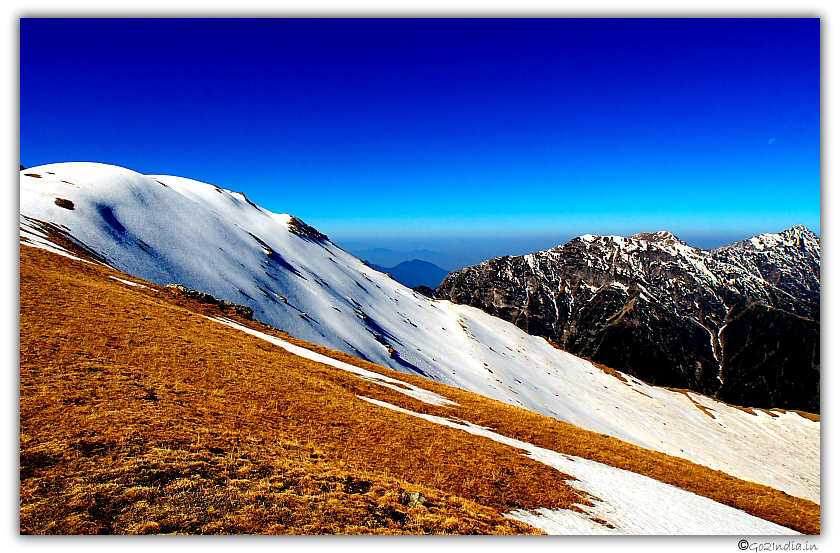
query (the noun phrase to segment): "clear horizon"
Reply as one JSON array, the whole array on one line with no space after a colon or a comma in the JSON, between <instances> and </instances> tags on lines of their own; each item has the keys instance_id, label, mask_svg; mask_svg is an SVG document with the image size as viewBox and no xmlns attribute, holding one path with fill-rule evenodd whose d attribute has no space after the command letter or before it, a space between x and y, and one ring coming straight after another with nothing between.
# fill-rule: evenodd
<instances>
[{"instance_id":1,"label":"clear horizon","mask_svg":"<svg viewBox=\"0 0 840 553\"><path fill-rule=\"evenodd\" d=\"M407 238L403 240L396 240L388 238L376 239L332 240L348 252L363 258L362 252L379 248L385 248L394 252L410 254L424 249L435 255L427 255L428 260L449 271L453 271L497 257L508 255L517 256L546 250L562 245L584 233L570 235L531 236L509 237L500 236L488 237ZM713 235L704 234L689 235L676 235L690 246L708 250L749 238L756 235L721 234ZM662 228L627 233L620 235L625 237L640 232L654 232L667 229ZM399 257L400 260L409 261L414 257L408 255L398 256L384 255L383 258ZM786 229L781 228L770 232L776 233ZM396 265L396 260L390 266Z\"/></svg>"},{"instance_id":2,"label":"clear horizon","mask_svg":"<svg viewBox=\"0 0 840 553\"><path fill-rule=\"evenodd\" d=\"M396 250L426 249L463 256L519 254L555 246L582 234L625 235L667 229L692 245L707 248L801 224L820 234L820 19L314 19L225 20L135 19L20 19L20 162L27 166L66 161L97 161L148 173L178 175L245 192L251 200L269 210L297 215L349 250L384 247Z\"/></svg>"}]
</instances>

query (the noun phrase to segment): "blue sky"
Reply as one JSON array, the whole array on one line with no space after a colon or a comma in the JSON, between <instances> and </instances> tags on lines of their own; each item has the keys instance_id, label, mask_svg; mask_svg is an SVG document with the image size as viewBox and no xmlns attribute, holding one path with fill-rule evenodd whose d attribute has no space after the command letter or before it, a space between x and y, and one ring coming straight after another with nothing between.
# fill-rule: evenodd
<instances>
[{"instance_id":1,"label":"blue sky","mask_svg":"<svg viewBox=\"0 0 840 553\"><path fill-rule=\"evenodd\" d=\"M480 258L552 247L582 233L625 235L667 228L693 245L709 247L762 232L774 232L802 223L820 234L820 19L645 19L263 20L21 19L20 41L20 162L27 166L64 161L94 161L116 164L145 173L176 174L242 191L263 207L300 216L346 248L430 249Z\"/></svg>"}]
</instances>

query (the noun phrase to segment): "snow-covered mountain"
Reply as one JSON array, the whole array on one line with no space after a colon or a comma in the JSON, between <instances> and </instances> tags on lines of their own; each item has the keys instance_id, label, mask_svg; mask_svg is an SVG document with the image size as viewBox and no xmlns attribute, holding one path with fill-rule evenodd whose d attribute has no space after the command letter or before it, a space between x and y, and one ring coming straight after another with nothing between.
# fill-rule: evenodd
<instances>
[{"instance_id":1,"label":"snow-covered mountain","mask_svg":"<svg viewBox=\"0 0 840 553\"><path fill-rule=\"evenodd\" d=\"M585 235L550 250L522 256L497 258L451 273L436 290L437 297L477 307L513 323L527 332L548 338L565 349L659 385L690 389L737 404L769 408L782 407L819 413L819 344L820 240L809 229L799 226L774 234L764 234L711 251L693 248L666 231L639 234L629 237Z\"/></svg>"},{"instance_id":2,"label":"snow-covered mountain","mask_svg":"<svg viewBox=\"0 0 840 553\"><path fill-rule=\"evenodd\" d=\"M819 503L819 423L792 412L745 411L694 393L683 393L652 386L626 375L608 373L585 360L553 347L549 342L475 308L427 298L398 283L339 248L324 235L293 216L272 213L253 204L242 194L180 177L143 175L123 168L91 163L65 163L30 168L20 173L20 241L67 255L79 255L158 284L177 283L253 309L255 317L296 337L351 354L400 371L417 374L516 405L645 447L680 457Z\"/></svg>"}]
</instances>

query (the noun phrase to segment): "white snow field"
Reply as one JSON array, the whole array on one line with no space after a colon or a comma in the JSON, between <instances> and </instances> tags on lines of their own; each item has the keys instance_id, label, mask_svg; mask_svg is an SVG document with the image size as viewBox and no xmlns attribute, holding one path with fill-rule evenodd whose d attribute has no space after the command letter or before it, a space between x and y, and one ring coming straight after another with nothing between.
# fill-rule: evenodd
<instances>
[{"instance_id":1,"label":"white snow field","mask_svg":"<svg viewBox=\"0 0 840 553\"><path fill-rule=\"evenodd\" d=\"M487 428L464 421L454 421L442 417L417 413L379 400L357 396L373 404L439 424L491 439L501 443L527 451L530 457L577 479L566 482L588 495L594 506L578 505L587 515L567 509L526 511L520 510L508 513L509 517L541 529L549 534L568 535L600 534L639 535L799 535L795 531L652 478L575 456L563 454L498 434ZM596 517L611 526L595 521Z\"/></svg>"},{"instance_id":2,"label":"white snow field","mask_svg":"<svg viewBox=\"0 0 840 553\"><path fill-rule=\"evenodd\" d=\"M303 340L339 350L400 371L417 374L550 416L654 450L664 452L817 502L820 498L820 424L793 413L749 413L694 393L682 393L654 387L625 375L625 382L517 327L474 308L426 298L369 267L290 215L272 213L251 203L242 194L180 177L144 175L114 166L90 163L62 163L31 168L20 172L20 241L70 255L50 240L43 223L50 223L105 259L109 265L128 274L161 285L177 283L254 309L254 317ZM55 204L58 198L73 202L72 209Z\"/></svg>"}]
</instances>

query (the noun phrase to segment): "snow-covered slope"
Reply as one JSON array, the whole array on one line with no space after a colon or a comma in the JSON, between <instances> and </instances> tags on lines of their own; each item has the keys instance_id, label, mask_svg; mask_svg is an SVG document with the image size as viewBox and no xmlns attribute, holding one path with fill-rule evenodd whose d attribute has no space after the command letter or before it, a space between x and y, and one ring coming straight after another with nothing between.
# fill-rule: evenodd
<instances>
[{"instance_id":1,"label":"snow-covered slope","mask_svg":"<svg viewBox=\"0 0 840 553\"><path fill-rule=\"evenodd\" d=\"M578 505L580 512L567 509L540 509L533 511L518 510L506 515L556 535L710 535L714 534L769 535L796 534L792 530L750 515L744 512L639 474L612 467L590 460L563 454L500 435L487 428L469 423L426 414L420 414L372 398L362 398L374 404L445 426L485 437L527 451L530 457L574 477L571 484L594 499L594 506ZM667 516L663 516L663 505L667 505Z\"/></svg>"},{"instance_id":2,"label":"snow-covered slope","mask_svg":"<svg viewBox=\"0 0 840 553\"><path fill-rule=\"evenodd\" d=\"M116 269L159 284L178 283L254 309L253 316L298 338L340 350L404 372L414 373L511 403L649 448L667 453L819 502L819 424L793 413L748 413L694 393L685 394L654 387L628 376L618 378L502 320L471 307L425 298L369 267L293 216L275 214L253 204L242 194L180 177L142 175L127 169L92 163L68 163L35 167L21 172L20 239L28 244L68 253L55 236L70 238Z\"/></svg>"}]
</instances>

